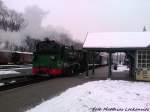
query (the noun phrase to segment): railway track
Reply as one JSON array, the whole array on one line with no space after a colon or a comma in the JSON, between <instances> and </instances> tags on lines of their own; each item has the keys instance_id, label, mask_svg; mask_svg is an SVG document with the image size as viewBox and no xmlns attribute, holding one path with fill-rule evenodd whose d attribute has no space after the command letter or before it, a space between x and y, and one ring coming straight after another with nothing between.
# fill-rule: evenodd
<instances>
[{"instance_id":1,"label":"railway track","mask_svg":"<svg viewBox=\"0 0 150 112\"><path fill-rule=\"evenodd\" d=\"M36 83L44 81L51 79L47 77L43 77L37 76L39 77L35 76L37 77L29 75L27 75L25 76L21 76L13 77L8 78L0 79L0 84L4 84L5 85L0 85L0 91L3 91L11 89L20 87ZM92 66L87 67L89 68L89 70L93 68ZM101 65L96 65L95 68L99 67ZM86 71L81 71L84 72Z\"/></svg>"},{"instance_id":2,"label":"railway track","mask_svg":"<svg viewBox=\"0 0 150 112\"><path fill-rule=\"evenodd\" d=\"M3 91L16 88L21 87L32 84L44 81L49 80L49 78L43 77L38 77L28 76L25 76L21 77L17 77L2 79L1 78L0 83L4 84L0 86L0 91Z\"/></svg>"}]
</instances>

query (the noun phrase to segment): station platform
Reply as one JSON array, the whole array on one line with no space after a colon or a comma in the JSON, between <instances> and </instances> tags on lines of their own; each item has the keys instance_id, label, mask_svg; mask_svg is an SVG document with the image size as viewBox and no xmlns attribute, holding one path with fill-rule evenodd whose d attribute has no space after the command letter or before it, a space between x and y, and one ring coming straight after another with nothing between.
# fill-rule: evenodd
<instances>
[{"instance_id":1,"label":"station platform","mask_svg":"<svg viewBox=\"0 0 150 112\"><path fill-rule=\"evenodd\" d=\"M108 79L108 66L103 66L105 67L101 67L95 68L95 74L92 73L92 70L89 70L88 76L87 77L86 74L86 73L85 71L84 76L86 76L87 78L90 78L94 80L104 80ZM114 80L129 80L129 70L125 69L127 70L113 70L112 68L112 74L111 79Z\"/></svg>"}]
</instances>

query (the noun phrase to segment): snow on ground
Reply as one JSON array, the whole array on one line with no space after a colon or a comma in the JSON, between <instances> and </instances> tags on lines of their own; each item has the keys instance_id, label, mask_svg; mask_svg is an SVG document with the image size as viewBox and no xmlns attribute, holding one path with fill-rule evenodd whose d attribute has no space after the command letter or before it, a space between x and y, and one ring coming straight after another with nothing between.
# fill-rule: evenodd
<instances>
[{"instance_id":1,"label":"snow on ground","mask_svg":"<svg viewBox=\"0 0 150 112\"><path fill-rule=\"evenodd\" d=\"M0 86L3 86L4 84L5 83L0 83Z\"/></svg>"},{"instance_id":2,"label":"snow on ground","mask_svg":"<svg viewBox=\"0 0 150 112\"><path fill-rule=\"evenodd\" d=\"M112 69L112 72L118 72L129 71L129 68L125 65L117 65L117 70Z\"/></svg>"},{"instance_id":3,"label":"snow on ground","mask_svg":"<svg viewBox=\"0 0 150 112\"><path fill-rule=\"evenodd\" d=\"M0 70L0 75L13 74L18 74L20 73L12 70Z\"/></svg>"},{"instance_id":4,"label":"snow on ground","mask_svg":"<svg viewBox=\"0 0 150 112\"><path fill-rule=\"evenodd\" d=\"M150 82L136 82L113 80L102 80L100 81L95 81L83 84L73 88L71 88L67 90L59 96L56 97L42 103L34 108L30 109L25 112L125 112L123 111L130 112L146 112L150 111Z\"/></svg>"},{"instance_id":5,"label":"snow on ground","mask_svg":"<svg viewBox=\"0 0 150 112\"><path fill-rule=\"evenodd\" d=\"M22 70L28 69L32 69L32 67L22 67L20 68L12 68L12 70L21 70L24 69Z\"/></svg>"}]
</instances>

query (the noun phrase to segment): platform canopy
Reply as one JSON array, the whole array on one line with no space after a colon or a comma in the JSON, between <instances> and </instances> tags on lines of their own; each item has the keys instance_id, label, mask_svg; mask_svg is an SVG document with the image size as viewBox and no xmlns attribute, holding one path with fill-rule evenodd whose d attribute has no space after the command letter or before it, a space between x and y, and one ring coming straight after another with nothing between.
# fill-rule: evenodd
<instances>
[{"instance_id":1,"label":"platform canopy","mask_svg":"<svg viewBox=\"0 0 150 112\"><path fill-rule=\"evenodd\" d=\"M118 48L122 49L126 49L139 48L147 48L150 44L150 32L105 32L101 33L88 33L83 46L84 49L120 49Z\"/></svg>"}]
</instances>

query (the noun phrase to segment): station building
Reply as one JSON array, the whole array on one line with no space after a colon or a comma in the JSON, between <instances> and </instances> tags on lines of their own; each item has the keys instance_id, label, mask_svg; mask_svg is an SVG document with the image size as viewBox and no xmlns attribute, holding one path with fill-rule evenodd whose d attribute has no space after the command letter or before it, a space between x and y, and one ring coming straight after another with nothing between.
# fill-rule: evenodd
<instances>
[{"instance_id":1,"label":"station building","mask_svg":"<svg viewBox=\"0 0 150 112\"><path fill-rule=\"evenodd\" d=\"M83 47L85 49L89 52L107 52L109 55L109 65L108 74L108 78L111 78L112 70L111 72L112 62L112 53L119 52L125 52L129 60L130 69L129 76L134 80L150 81L150 32L104 32L102 33L88 33L85 40ZM93 65L94 67L94 64Z\"/></svg>"}]
</instances>

